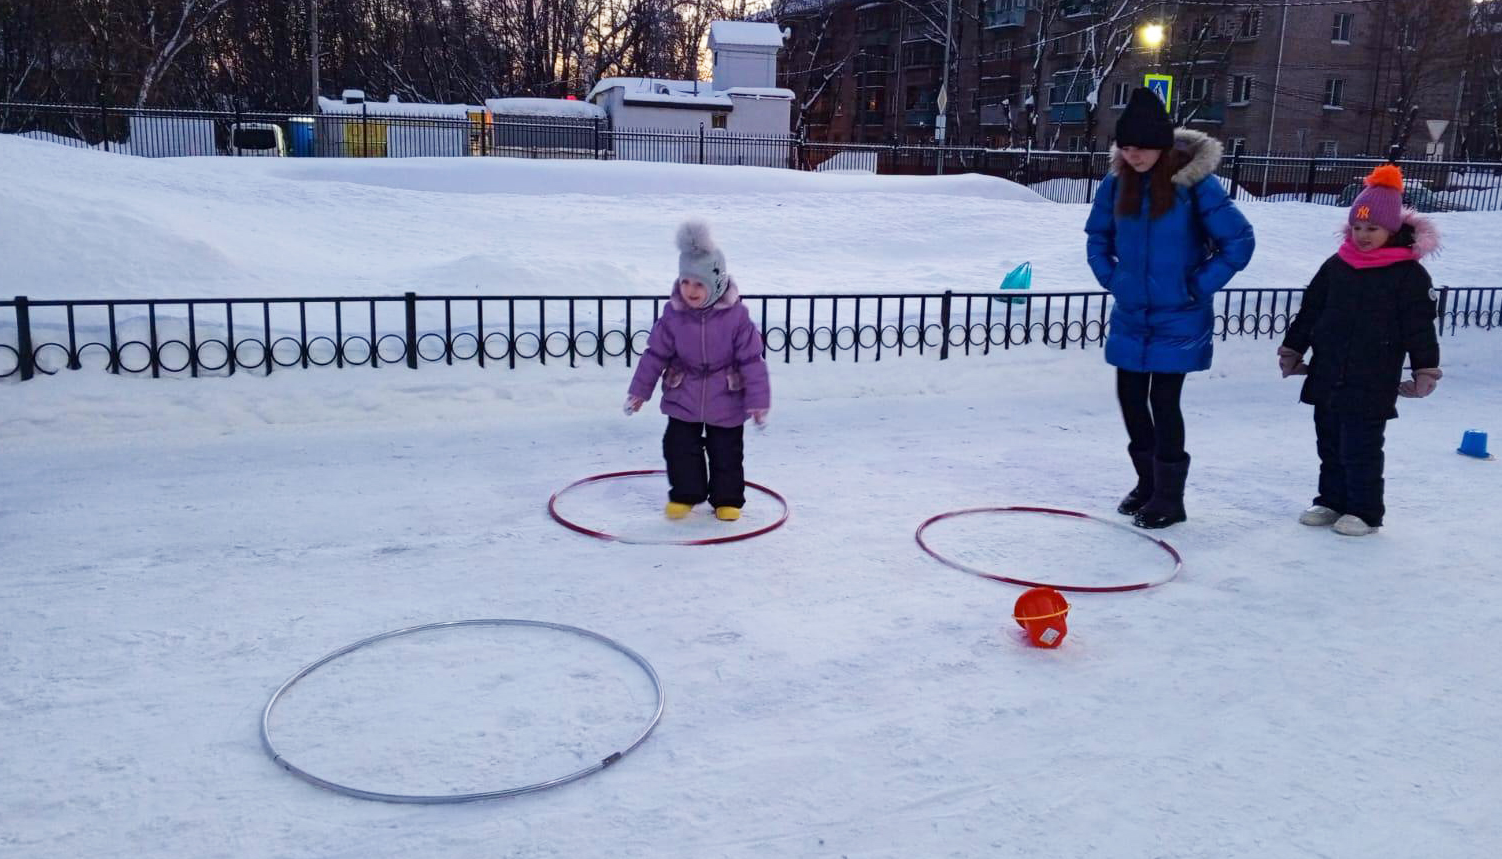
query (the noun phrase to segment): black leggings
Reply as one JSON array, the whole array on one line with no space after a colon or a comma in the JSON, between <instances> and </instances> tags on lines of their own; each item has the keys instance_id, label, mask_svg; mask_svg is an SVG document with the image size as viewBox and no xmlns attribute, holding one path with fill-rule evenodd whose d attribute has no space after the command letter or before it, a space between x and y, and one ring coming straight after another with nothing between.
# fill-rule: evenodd
<instances>
[{"instance_id":1,"label":"black leggings","mask_svg":"<svg viewBox=\"0 0 1502 859\"><path fill-rule=\"evenodd\" d=\"M1139 373L1117 369L1117 394L1129 439L1129 447L1134 450L1153 452L1157 460L1164 462L1179 462L1185 460L1185 426L1180 404L1185 374L1161 373Z\"/></svg>"}]
</instances>

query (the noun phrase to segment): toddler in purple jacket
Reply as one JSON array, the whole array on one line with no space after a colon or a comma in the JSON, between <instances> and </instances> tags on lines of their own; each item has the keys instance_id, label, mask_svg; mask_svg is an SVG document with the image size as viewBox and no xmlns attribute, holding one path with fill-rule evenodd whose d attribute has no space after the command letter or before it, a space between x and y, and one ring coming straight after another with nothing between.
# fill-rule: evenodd
<instances>
[{"instance_id":1,"label":"toddler in purple jacket","mask_svg":"<svg viewBox=\"0 0 1502 859\"><path fill-rule=\"evenodd\" d=\"M770 385L760 335L727 270L724 254L712 241L707 224L689 220L678 228L679 270L668 305L655 324L633 378L623 411L629 416L636 413L651 396L659 377L663 383L661 410L669 418L663 448L670 488L665 514L674 519L685 517L697 503L708 500L720 520L736 521L744 504L743 429L748 416L764 426L770 403Z\"/></svg>"}]
</instances>

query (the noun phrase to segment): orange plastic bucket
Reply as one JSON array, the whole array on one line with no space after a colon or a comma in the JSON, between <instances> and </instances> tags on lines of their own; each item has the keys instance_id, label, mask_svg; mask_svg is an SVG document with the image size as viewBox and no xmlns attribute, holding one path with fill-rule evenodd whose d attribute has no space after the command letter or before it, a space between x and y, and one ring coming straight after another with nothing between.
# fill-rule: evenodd
<instances>
[{"instance_id":1,"label":"orange plastic bucket","mask_svg":"<svg viewBox=\"0 0 1502 859\"><path fill-rule=\"evenodd\" d=\"M1014 607L1014 619L1026 632L1031 642L1036 646L1046 648L1058 647L1067 634L1067 616L1070 606L1059 591L1047 587L1037 587L1024 592L1018 599Z\"/></svg>"}]
</instances>

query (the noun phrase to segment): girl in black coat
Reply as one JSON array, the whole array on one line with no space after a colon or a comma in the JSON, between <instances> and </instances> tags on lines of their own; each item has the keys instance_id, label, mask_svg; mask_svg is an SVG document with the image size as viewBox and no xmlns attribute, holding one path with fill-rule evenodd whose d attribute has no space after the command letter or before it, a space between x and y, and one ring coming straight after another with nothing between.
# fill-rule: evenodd
<instances>
[{"instance_id":1,"label":"girl in black coat","mask_svg":"<svg viewBox=\"0 0 1502 859\"><path fill-rule=\"evenodd\" d=\"M1383 524L1383 446L1386 421L1397 417L1397 396L1424 397L1433 392L1441 376L1431 279L1419 260L1439 249L1439 236L1431 221L1402 206L1403 175L1397 166L1388 165L1375 169L1352 206L1344 242L1337 254L1326 261L1305 291L1300 311L1290 323L1278 357L1283 376L1306 375L1300 401L1313 405L1318 455L1320 459L1319 494L1298 521L1311 526L1333 526L1336 532L1350 536L1369 535ZM1402 381L1405 357L1412 369L1412 379ZM1302 357L1312 346L1313 356L1306 366Z\"/></svg>"}]
</instances>

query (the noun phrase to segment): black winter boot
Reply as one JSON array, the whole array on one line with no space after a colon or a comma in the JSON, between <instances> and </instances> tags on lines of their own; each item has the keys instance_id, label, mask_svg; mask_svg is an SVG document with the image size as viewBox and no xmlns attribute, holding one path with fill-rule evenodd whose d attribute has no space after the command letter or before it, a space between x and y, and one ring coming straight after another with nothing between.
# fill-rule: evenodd
<instances>
[{"instance_id":1,"label":"black winter boot","mask_svg":"<svg viewBox=\"0 0 1502 859\"><path fill-rule=\"evenodd\" d=\"M1137 485L1126 495L1117 508L1119 514L1133 516L1145 505L1152 496L1154 487L1153 462L1153 455L1151 451L1133 449L1129 447L1128 452L1138 477Z\"/></svg>"},{"instance_id":2,"label":"black winter boot","mask_svg":"<svg viewBox=\"0 0 1502 859\"><path fill-rule=\"evenodd\" d=\"M1132 523L1139 528L1152 529L1164 528L1188 520L1183 501L1183 496L1190 460L1187 456L1182 462L1170 462L1154 461L1154 474L1155 488L1152 498L1138 511Z\"/></svg>"}]
</instances>

